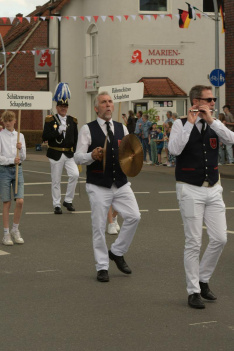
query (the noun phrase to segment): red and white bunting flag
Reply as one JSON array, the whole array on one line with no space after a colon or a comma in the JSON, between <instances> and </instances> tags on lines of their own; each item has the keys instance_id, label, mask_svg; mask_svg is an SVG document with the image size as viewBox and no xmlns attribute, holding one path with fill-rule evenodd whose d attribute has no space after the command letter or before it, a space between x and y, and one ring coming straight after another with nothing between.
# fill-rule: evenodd
<instances>
[{"instance_id":1,"label":"red and white bunting flag","mask_svg":"<svg viewBox=\"0 0 234 351\"><path fill-rule=\"evenodd\" d=\"M157 19L158 15L154 14L153 16L155 20Z\"/></svg>"},{"instance_id":2,"label":"red and white bunting flag","mask_svg":"<svg viewBox=\"0 0 234 351\"><path fill-rule=\"evenodd\" d=\"M144 15L139 15L139 17L143 20L144 19Z\"/></svg>"},{"instance_id":3,"label":"red and white bunting flag","mask_svg":"<svg viewBox=\"0 0 234 351\"><path fill-rule=\"evenodd\" d=\"M77 20L77 16L71 16L75 22Z\"/></svg>"},{"instance_id":4,"label":"red and white bunting flag","mask_svg":"<svg viewBox=\"0 0 234 351\"><path fill-rule=\"evenodd\" d=\"M165 17L165 15L164 14L160 14L160 17L164 19Z\"/></svg>"},{"instance_id":5,"label":"red and white bunting flag","mask_svg":"<svg viewBox=\"0 0 234 351\"><path fill-rule=\"evenodd\" d=\"M166 15L166 16L171 18L172 20L172 14L170 14Z\"/></svg>"},{"instance_id":6,"label":"red and white bunting flag","mask_svg":"<svg viewBox=\"0 0 234 351\"><path fill-rule=\"evenodd\" d=\"M91 16L85 16L90 23L91 20Z\"/></svg>"},{"instance_id":7,"label":"red and white bunting flag","mask_svg":"<svg viewBox=\"0 0 234 351\"><path fill-rule=\"evenodd\" d=\"M136 19L136 15L131 15L132 19L135 20Z\"/></svg>"},{"instance_id":8,"label":"red and white bunting flag","mask_svg":"<svg viewBox=\"0 0 234 351\"><path fill-rule=\"evenodd\" d=\"M122 21L122 16L119 15L115 17L118 19L121 23Z\"/></svg>"},{"instance_id":9,"label":"red and white bunting flag","mask_svg":"<svg viewBox=\"0 0 234 351\"><path fill-rule=\"evenodd\" d=\"M80 16L80 18L83 22L85 18L84 17L84 16Z\"/></svg>"},{"instance_id":10,"label":"red and white bunting flag","mask_svg":"<svg viewBox=\"0 0 234 351\"><path fill-rule=\"evenodd\" d=\"M104 23L106 20L107 16L101 16L101 17Z\"/></svg>"},{"instance_id":11,"label":"red and white bunting flag","mask_svg":"<svg viewBox=\"0 0 234 351\"><path fill-rule=\"evenodd\" d=\"M31 17L25 17L30 24L31 18Z\"/></svg>"},{"instance_id":12,"label":"red and white bunting flag","mask_svg":"<svg viewBox=\"0 0 234 351\"><path fill-rule=\"evenodd\" d=\"M129 17L128 15L124 15L124 17L127 21Z\"/></svg>"},{"instance_id":13,"label":"red and white bunting flag","mask_svg":"<svg viewBox=\"0 0 234 351\"><path fill-rule=\"evenodd\" d=\"M34 56L36 52L37 51L33 50L31 52Z\"/></svg>"},{"instance_id":14,"label":"red and white bunting flag","mask_svg":"<svg viewBox=\"0 0 234 351\"><path fill-rule=\"evenodd\" d=\"M61 21L62 17L61 16L57 16L58 20Z\"/></svg>"},{"instance_id":15,"label":"red and white bunting flag","mask_svg":"<svg viewBox=\"0 0 234 351\"><path fill-rule=\"evenodd\" d=\"M145 15L146 18L150 21L151 21L151 15Z\"/></svg>"},{"instance_id":16,"label":"red and white bunting flag","mask_svg":"<svg viewBox=\"0 0 234 351\"><path fill-rule=\"evenodd\" d=\"M98 20L99 16L93 16L93 17L95 21L95 24Z\"/></svg>"},{"instance_id":17,"label":"red and white bunting flag","mask_svg":"<svg viewBox=\"0 0 234 351\"><path fill-rule=\"evenodd\" d=\"M114 20L114 16L110 15L112 16L107 16L111 19L112 23Z\"/></svg>"}]
</instances>

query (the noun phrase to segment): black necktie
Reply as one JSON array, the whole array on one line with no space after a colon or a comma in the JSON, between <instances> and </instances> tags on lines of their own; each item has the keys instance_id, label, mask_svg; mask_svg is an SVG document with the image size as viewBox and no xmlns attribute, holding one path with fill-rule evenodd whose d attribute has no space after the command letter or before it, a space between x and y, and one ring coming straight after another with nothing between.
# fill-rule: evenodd
<instances>
[{"instance_id":1,"label":"black necktie","mask_svg":"<svg viewBox=\"0 0 234 351\"><path fill-rule=\"evenodd\" d=\"M106 121L105 123L107 126L107 133L109 137L110 143L113 143L114 136L112 131L110 127L110 122Z\"/></svg>"},{"instance_id":2,"label":"black necktie","mask_svg":"<svg viewBox=\"0 0 234 351\"><path fill-rule=\"evenodd\" d=\"M202 125L201 134L203 137L205 130L205 120L204 119L200 119L200 121L199 121Z\"/></svg>"}]
</instances>

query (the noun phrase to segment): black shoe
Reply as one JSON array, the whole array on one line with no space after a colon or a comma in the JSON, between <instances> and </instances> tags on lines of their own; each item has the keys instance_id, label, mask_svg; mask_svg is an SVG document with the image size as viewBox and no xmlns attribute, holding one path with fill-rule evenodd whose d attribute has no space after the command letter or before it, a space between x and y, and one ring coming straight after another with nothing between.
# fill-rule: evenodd
<instances>
[{"instance_id":1,"label":"black shoe","mask_svg":"<svg viewBox=\"0 0 234 351\"><path fill-rule=\"evenodd\" d=\"M101 282L109 282L109 278L108 271L106 270L99 270L97 273L97 280Z\"/></svg>"},{"instance_id":2,"label":"black shoe","mask_svg":"<svg viewBox=\"0 0 234 351\"><path fill-rule=\"evenodd\" d=\"M62 214L62 212L61 207L58 206L54 208L54 214Z\"/></svg>"},{"instance_id":3,"label":"black shoe","mask_svg":"<svg viewBox=\"0 0 234 351\"><path fill-rule=\"evenodd\" d=\"M205 307L205 305L201 298L201 297L200 293L195 293L188 296L188 303L190 307L198 309L204 309Z\"/></svg>"},{"instance_id":4,"label":"black shoe","mask_svg":"<svg viewBox=\"0 0 234 351\"><path fill-rule=\"evenodd\" d=\"M68 203L64 201L63 204L63 206L67 208L68 211L75 211L75 209L72 205L72 203Z\"/></svg>"},{"instance_id":5,"label":"black shoe","mask_svg":"<svg viewBox=\"0 0 234 351\"><path fill-rule=\"evenodd\" d=\"M125 261L123 256L117 256L110 251L112 250L109 250L109 258L115 262L117 266L120 271L126 274L130 274L132 273L131 269L130 269Z\"/></svg>"},{"instance_id":6,"label":"black shoe","mask_svg":"<svg viewBox=\"0 0 234 351\"><path fill-rule=\"evenodd\" d=\"M211 300L216 300L217 298L214 294L209 288L208 283L199 282L201 290L201 295L204 299Z\"/></svg>"}]
</instances>

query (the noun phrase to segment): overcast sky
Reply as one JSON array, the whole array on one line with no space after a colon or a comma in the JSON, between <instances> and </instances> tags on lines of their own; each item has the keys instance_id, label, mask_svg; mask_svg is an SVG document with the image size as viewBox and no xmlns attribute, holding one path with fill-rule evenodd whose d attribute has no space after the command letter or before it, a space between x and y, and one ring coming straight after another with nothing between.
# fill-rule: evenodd
<instances>
[{"instance_id":1,"label":"overcast sky","mask_svg":"<svg viewBox=\"0 0 234 351\"><path fill-rule=\"evenodd\" d=\"M26 16L30 13L35 10L36 6L41 5L42 5L48 2L48 0L0 0L0 5L1 9L0 13L0 17L15 17L17 13L21 13L24 15L22 16Z\"/></svg>"}]
</instances>

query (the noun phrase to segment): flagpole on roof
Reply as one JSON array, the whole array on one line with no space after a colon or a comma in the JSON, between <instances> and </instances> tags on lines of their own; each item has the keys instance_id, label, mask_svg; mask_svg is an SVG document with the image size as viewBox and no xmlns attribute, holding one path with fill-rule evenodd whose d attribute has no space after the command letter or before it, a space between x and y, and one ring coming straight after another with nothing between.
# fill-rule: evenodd
<instances>
[{"instance_id":1,"label":"flagpole on roof","mask_svg":"<svg viewBox=\"0 0 234 351\"><path fill-rule=\"evenodd\" d=\"M1 38L2 48L4 53L3 57L4 55L4 88L6 92L7 89L7 68L6 59L6 55L4 43L1 33L0 34L0 40Z\"/></svg>"},{"instance_id":2,"label":"flagpole on roof","mask_svg":"<svg viewBox=\"0 0 234 351\"><path fill-rule=\"evenodd\" d=\"M218 11L218 7L217 0L213 0L215 16L215 69L219 69L219 22ZM215 87L215 95L217 98L216 104L216 108L218 111L219 114L220 110L219 112L220 104L220 100L219 91L219 87Z\"/></svg>"}]
</instances>

